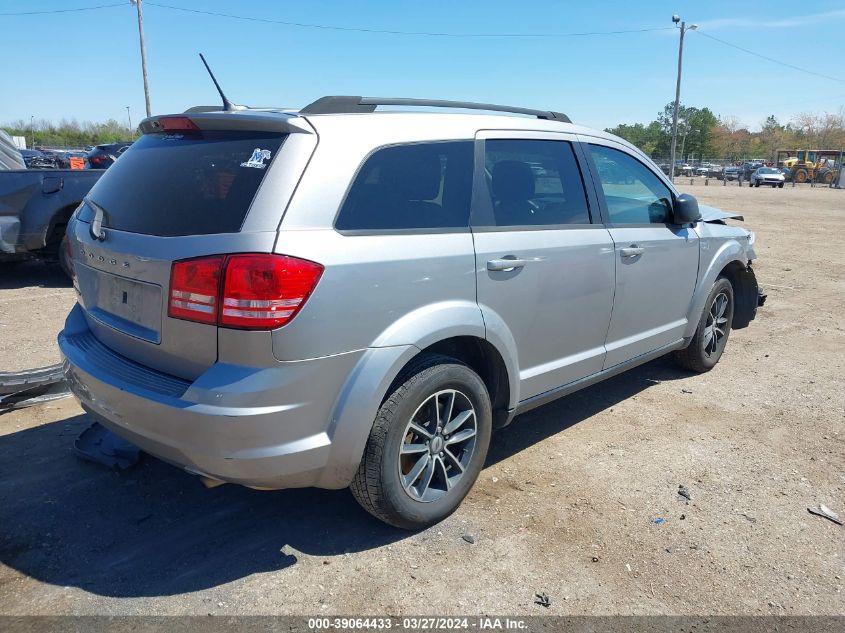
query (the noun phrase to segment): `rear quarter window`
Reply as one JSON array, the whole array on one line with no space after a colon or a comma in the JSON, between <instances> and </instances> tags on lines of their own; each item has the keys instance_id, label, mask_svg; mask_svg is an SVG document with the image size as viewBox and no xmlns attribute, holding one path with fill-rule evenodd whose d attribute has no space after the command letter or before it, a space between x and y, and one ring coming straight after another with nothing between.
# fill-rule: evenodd
<instances>
[{"instance_id":1,"label":"rear quarter window","mask_svg":"<svg viewBox=\"0 0 845 633\"><path fill-rule=\"evenodd\" d=\"M196 133L145 134L123 153L90 191L88 198L103 210L103 227L136 233L163 236L178 236L236 232L240 230L250 206L272 160L278 152L285 135L260 132L203 131ZM80 211L80 219L90 221L93 211L86 205Z\"/></svg>"},{"instance_id":2,"label":"rear quarter window","mask_svg":"<svg viewBox=\"0 0 845 633\"><path fill-rule=\"evenodd\" d=\"M420 229L458 229L468 227L472 187L473 157L473 141L451 141L390 146L377 150L367 158L356 176L336 219L335 228L342 231L354 231Z\"/></svg>"}]
</instances>

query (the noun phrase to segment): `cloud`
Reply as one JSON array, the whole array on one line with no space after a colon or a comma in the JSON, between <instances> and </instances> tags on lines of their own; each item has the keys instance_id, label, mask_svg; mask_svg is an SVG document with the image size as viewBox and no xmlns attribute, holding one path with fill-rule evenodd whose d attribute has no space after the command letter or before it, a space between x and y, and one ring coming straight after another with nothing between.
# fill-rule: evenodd
<instances>
[{"instance_id":1,"label":"cloud","mask_svg":"<svg viewBox=\"0 0 845 633\"><path fill-rule=\"evenodd\" d=\"M845 8L826 12L774 19L750 18L725 18L699 22L699 26L704 30L716 30L725 28L744 27L769 28L792 28L825 22L831 20L845 18Z\"/></svg>"}]
</instances>

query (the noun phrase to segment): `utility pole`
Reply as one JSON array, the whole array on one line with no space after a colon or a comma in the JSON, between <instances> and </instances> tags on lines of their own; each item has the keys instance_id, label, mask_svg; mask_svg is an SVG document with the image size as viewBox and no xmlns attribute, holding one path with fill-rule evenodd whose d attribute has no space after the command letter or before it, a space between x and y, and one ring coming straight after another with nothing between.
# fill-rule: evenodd
<instances>
[{"instance_id":1,"label":"utility pole","mask_svg":"<svg viewBox=\"0 0 845 633\"><path fill-rule=\"evenodd\" d=\"M676 25L680 22L680 37L678 57L678 63L676 89L676 93L674 105L670 162L670 180L674 181L678 118L682 70L682 62L684 35L687 30L694 30L698 28L695 23L686 28L686 23L681 21L679 15L673 15L672 20Z\"/></svg>"},{"instance_id":2,"label":"utility pole","mask_svg":"<svg viewBox=\"0 0 845 633\"><path fill-rule=\"evenodd\" d=\"M34 115L32 115L31 118L31 142L30 149L34 149Z\"/></svg>"},{"instance_id":3,"label":"utility pole","mask_svg":"<svg viewBox=\"0 0 845 633\"><path fill-rule=\"evenodd\" d=\"M126 106L130 135L133 140L134 138L134 131L132 127L132 123L130 110L130 106Z\"/></svg>"},{"instance_id":4,"label":"utility pole","mask_svg":"<svg viewBox=\"0 0 845 633\"><path fill-rule=\"evenodd\" d=\"M145 43L143 25L142 0L130 0L131 3L135 5L137 10L141 57L144 88L145 97L146 113L147 117L151 116L150 94L149 91Z\"/></svg>"}]
</instances>

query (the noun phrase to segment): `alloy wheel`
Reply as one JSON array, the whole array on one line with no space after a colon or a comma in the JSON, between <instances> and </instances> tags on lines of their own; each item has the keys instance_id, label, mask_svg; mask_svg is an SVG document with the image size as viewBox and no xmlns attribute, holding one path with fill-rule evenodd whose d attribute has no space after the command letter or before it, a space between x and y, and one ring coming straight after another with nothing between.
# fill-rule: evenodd
<instances>
[{"instance_id":1,"label":"alloy wheel","mask_svg":"<svg viewBox=\"0 0 845 633\"><path fill-rule=\"evenodd\" d=\"M477 431L476 413L471 401L464 393L454 389L445 389L432 394L417 408L407 424L399 451L399 472L400 482L405 492L416 501L428 503L438 500L450 491L460 480L469 466L475 450Z\"/></svg>"},{"instance_id":2,"label":"alloy wheel","mask_svg":"<svg viewBox=\"0 0 845 633\"><path fill-rule=\"evenodd\" d=\"M704 352L709 358L720 353L724 345L725 339L727 332L727 312L730 300L728 296L725 292L720 292L713 300L709 309L705 326L703 340L703 346Z\"/></svg>"}]
</instances>

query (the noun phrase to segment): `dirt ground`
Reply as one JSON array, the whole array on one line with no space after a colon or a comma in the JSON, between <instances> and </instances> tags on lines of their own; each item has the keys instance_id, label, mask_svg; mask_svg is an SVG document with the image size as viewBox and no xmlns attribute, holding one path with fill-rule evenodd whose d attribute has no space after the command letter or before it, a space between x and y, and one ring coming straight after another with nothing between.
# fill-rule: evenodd
<instances>
[{"instance_id":1,"label":"dirt ground","mask_svg":"<svg viewBox=\"0 0 845 633\"><path fill-rule=\"evenodd\" d=\"M459 511L438 526L416 535L398 531L372 520L346 493L309 490L262 492L227 486L206 491L195 478L150 458L122 475L76 460L71 443L87 423L73 400L0 415L0 614L845 614L845 528L806 512L822 502L845 517L845 192L821 188L755 189L697 185L686 188L703 202L746 214L746 225L757 232L758 275L770 298L751 327L733 333L721 364L707 375L690 375L664 358L521 417L494 437L487 467ZM45 364L56 360L55 337L73 292L48 270L30 264L0 271L0 370ZM536 592L546 592L553 602L548 610L532 603ZM690 502L678 495L679 484L689 489Z\"/></svg>"}]
</instances>

